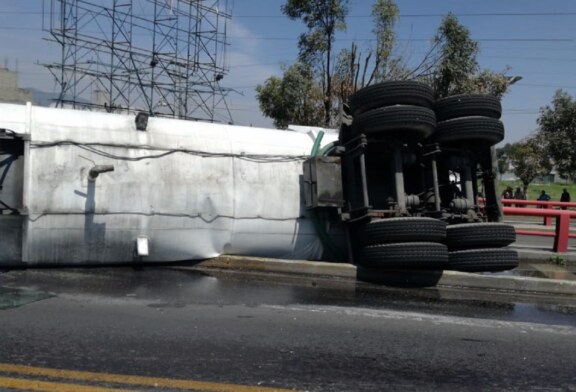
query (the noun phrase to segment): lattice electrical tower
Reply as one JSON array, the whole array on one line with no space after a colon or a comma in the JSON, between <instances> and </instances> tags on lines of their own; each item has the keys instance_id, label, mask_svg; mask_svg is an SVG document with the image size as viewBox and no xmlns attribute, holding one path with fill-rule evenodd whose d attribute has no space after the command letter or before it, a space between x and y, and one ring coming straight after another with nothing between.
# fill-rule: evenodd
<instances>
[{"instance_id":1,"label":"lattice electrical tower","mask_svg":"<svg viewBox=\"0 0 576 392\"><path fill-rule=\"evenodd\" d=\"M228 72L225 55L227 47L226 26L229 19L228 0L49 0L49 22L46 28L50 34L48 40L57 43L61 51L61 62L46 65L54 77L59 90L58 107L99 108L111 112L144 111L156 116L231 122L231 117L225 99L229 89L220 88L220 81Z\"/></svg>"}]
</instances>

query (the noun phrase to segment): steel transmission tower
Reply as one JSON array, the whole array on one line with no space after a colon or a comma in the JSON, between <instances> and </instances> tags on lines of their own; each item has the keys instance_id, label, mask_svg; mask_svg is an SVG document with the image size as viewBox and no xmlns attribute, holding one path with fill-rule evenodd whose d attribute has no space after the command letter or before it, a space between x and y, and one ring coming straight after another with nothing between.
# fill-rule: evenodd
<instances>
[{"instance_id":1,"label":"steel transmission tower","mask_svg":"<svg viewBox=\"0 0 576 392\"><path fill-rule=\"evenodd\" d=\"M228 72L226 62L226 26L229 19L228 0L50 0L49 21L47 29L50 34L48 40L57 43L61 51L61 62L46 65L54 77L59 90L58 106L105 109L110 112L144 111L156 116L231 122L231 117L225 99L229 90L220 87L220 81Z\"/></svg>"}]
</instances>

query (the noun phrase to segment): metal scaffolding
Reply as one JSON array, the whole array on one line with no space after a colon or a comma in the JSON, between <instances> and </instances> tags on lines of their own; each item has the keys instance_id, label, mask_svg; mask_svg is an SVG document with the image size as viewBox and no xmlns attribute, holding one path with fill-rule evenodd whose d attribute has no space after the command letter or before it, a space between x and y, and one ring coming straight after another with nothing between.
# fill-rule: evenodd
<instances>
[{"instance_id":1,"label":"metal scaffolding","mask_svg":"<svg viewBox=\"0 0 576 392\"><path fill-rule=\"evenodd\" d=\"M50 0L50 8L45 14L49 19L46 30L50 33L48 40L59 45L61 52L61 62L46 65L55 79L60 94L55 105L62 107L104 109L110 112L145 111L155 116L230 122L232 121L225 99L229 90L221 87L220 82L227 73L226 54L227 45L226 26L229 19L228 0Z\"/></svg>"}]
</instances>

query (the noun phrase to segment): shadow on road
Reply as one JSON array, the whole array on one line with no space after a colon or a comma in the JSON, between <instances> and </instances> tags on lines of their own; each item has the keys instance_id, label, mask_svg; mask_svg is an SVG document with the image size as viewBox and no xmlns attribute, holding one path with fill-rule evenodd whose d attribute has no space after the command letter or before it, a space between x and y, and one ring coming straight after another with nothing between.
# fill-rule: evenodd
<instances>
[{"instance_id":1,"label":"shadow on road","mask_svg":"<svg viewBox=\"0 0 576 392\"><path fill-rule=\"evenodd\" d=\"M358 266L356 277L358 281L380 284L393 287L403 287L407 288L414 287L433 287L437 285L444 271L382 271L384 270Z\"/></svg>"}]
</instances>

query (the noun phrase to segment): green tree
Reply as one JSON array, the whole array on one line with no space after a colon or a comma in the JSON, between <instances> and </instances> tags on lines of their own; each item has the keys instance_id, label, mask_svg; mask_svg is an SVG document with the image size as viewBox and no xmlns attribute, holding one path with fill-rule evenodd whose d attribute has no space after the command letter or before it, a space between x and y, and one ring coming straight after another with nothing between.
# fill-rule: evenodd
<instances>
[{"instance_id":1,"label":"green tree","mask_svg":"<svg viewBox=\"0 0 576 392\"><path fill-rule=\"evenodd\" d=\"M498 171L501 181L502 175L510 169L510 152L513 146L508 142L504 147L496 148L496 152Z\"/></svg>"},{"instance_id":2,"label":"green tree","mask_svg":"<svg viewBox=\"0 0 576 392\"><path fill-rule=\"evenodd\" d=\"M439 57L433 76L433 86L438 97L443 97L466 92L469 78L479 70L479 66L476 58L479 51L479 44L471 38L469 30L464 26L460 24L454 14L450 13L444 17L444 18L434 38L434 45L438 47Z\"/></svg>"},{"instance_id":3,"label":"green tree","mask_svg":"<svg viewBox=\"0 0 576 392\"><path fill-rule=\"evenodd\" d=\"M510 85L510 81L511 77L506 74L511 69L507 66L504 71L498 72L485 69L480 71L469 79L467 90L466 92L474 93L489 94L501 98L507 92Z\"/></svg>"},{"instance_id":4,"label":"green tree","mask_svg":"<svg viewBox=\"0 0 576 392\"><path fill-rule=\"evenodd\" d=\"M562 177L571 179L576 178L576 100L566 92L558 90L553 97L551 106L547 106L540 109L540 116L537 121L539 128L538 132L548 154L553 161L558 172Z\"/></svg>"},{"instance_id":5,"label":"green tree","mask_svg":"<svg viewBox=\"0 0 576 392\"><path fill-rule=\"evenodd\" d=\"M322 123L324 113L322 103L322 92L316 84L314 80L312 71L309 67L301 63L296 63L285 70L282 78L273 76L267 79L264 84L256 87L257 98L259 102L260 109L264 115L274 120L274 123L277 128L285 129L290 123L309 125L317 125Z\"/></svg>"},{"instance_id":6,"label":"green tree","mask_svg":"<svg viewBox=\"0 0 576 392\"><path fill-rule=\"evenodd\" d=\"M324 112L324 126L330 125L332 109L332 67L331 63L333 52L333 44L336 32L346 30L345 18L348 13L348 0L287 0L282 7L283 13L293 20L302 19L309 31L300 35L299 43L299 58L301 62L312 67L320 77L323 94Z\"/></svg>"},{"instance_id":7,"label":"green tree","mask_svg":"<svg viewBox=\"0 0 576 392\"><path fill-rule=\"evenodd\" d=\"M438 98L459 94L473 93L492 94L500 98L508 91L510 77L506 75L510 68L506 68L503 72L498 72L480 68L477 59L480 49L478 42L472 39L470 30L460 23L454 14L449 13L443 19L433 40L434 44L431 51L426 57L425 62L429 64L420 74L429 78L431 84L434 88Z\"/></svg>"},{"instance_id":8,"label":"green tree","mask_svg":"<svg viewBox=\"0 0 576 392\"><path fill-rule=\"evenodd\" d=\"M399 17L399 9L393 0L375 0L372 10L375 45L361 52L355 42L347 49L341 50L333 60L333 44L336 32L346 28L345 20L348 13L348 0L287 0L281 9L289 18L302 20L309 30L300 36L299 49L300 71L302 66L306 67L306 84L301 88L289 88L303 96L292 95L294 102L287 102L279 92L291 85L293 80L284 82L278 78L271 78L257 90L261 109L265 115L274 119L277 126L284 127L290 122L318 126L338 126L340 105L346 102L350 95L360 88L384 80L396 80L417 79L426 80L435 88L437 97L465 93L482 93L503 97L509 86L508 69L498 72L479 68L476 58L479 51L479 44L470 37L470 32L465 26L461 25L453 14L448 14L443 20L434 39L434 46L417 66L409 68L403 55L395 55L396 47L395 25ZM302 115L309 112L309 107L313 107L322 112L321 121L315 121L319 116ZM298 108L293 105L304 104L308 106ZM320 102L312 103L313 97Z\"/></svg>"},{"instance_id":9,"label":"green tree","mask_svg":"<svg viewBox=\"0 0 576 392\"><path fill-rule=\"evenodd\" d=\"M399 18L399 9L393 0L377 0L374 4L371 12L374 22L373 32L376 39L376 49L373 51L375 59L372 72L367 82L367 84L397 77L398 67L402 60L393 56L396 41L395 26ZM361 84L364 85L364 79Z\"/></svg>"},{"instance_id":10,"label":"green tree","mask_svg":"<svg viewBox=\"0 0 576 392\"><path fill-rule=\"evenodd\" d=\"M341 102L346 102L349 96L358 89L372 83L390 79L402 79L408 73L404 66L404 62L401 56L394 56L394 51L396 39L394 28L399 16L399 9L393 0L377 0L372 7L372 14L374 26L372 30L376 38L374 47L367 48L363 53L359 51L356 42L352 42L351 49L341 49L337 59L333 77L334 83L334 93L335 99Z\"/></svg>"},{"instance_id":11,"label":"green tree","mask_svg":"<svg viewBox=\"0 0 576 392\"><path fill-rule=\"evenodd\" d=\"M539 136L537 135L525 139L510 146L509 156L511 165L514 173L522 182L526 190L529 184L537 177L546 175L550 173L552 166L546 154Z\"/></svg>"}]
</instances>

